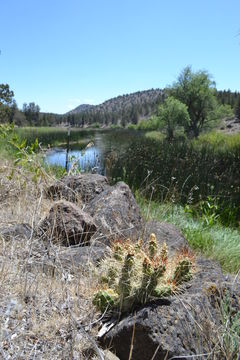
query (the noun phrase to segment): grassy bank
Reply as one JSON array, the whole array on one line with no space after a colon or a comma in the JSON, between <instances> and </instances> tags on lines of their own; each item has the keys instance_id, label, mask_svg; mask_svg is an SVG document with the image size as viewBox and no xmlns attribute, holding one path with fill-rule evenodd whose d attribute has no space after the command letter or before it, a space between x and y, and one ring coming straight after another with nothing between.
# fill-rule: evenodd
<instances>
[{"instance_id":1,"label":"grassy bank","mask_svg":"<svg viewBox=\"0 0 240 360\"><path fill-rule=\"evenodd\" d=\"M118 179L122 179L128 183L133 190L144 189L145 196L153 195L154 199L160 201L166 200L174 197L175 203L183 204L190 203L198 203L203 200L205 200L210 196L217 201L218 207L218 211L222 218L223 223L228 224L235 218L234 222L238 223L240 216L240 135L228 136L230 135L213 134L205 135L196 140L178 139L170 143L152 131L147 137L137 139L130 144L127 150L116 162L113 166L112 173L113 178Z\"/></svg>"},{"instance_id":2,"label":"grassy bank","mask_svg":"<svg viewBox=\"0 0 240 360\"><path fill-rule=\"evenodd\" d=\"M67 143L67 135L68 129L60 127L25 127L21 128L16 128L16 132L20 139L22 140L26 139L28 144L30 144L34 142L37 137L40 144L45 147L49 145L54 146L62 145ZM72 128L70 135L70 141L72 142L85 143L91 140L92 134L93 136L94 130L92 129L84 129Z\"/></svg>"},{"instance_id":3,"label":"grassy bank","mask_svg":"<svg viewBox=\"0 0 240 360\"><path fill-rule=\"evenodd\" d=\"M162 204L144 199L137 195L137 199L141 209L142 213L146 219L152 220L165 221L173 224L181 230L188 241L191 247L199 253L212 259L219 262L223 270L227 272L236 273L240 270L240 234L239 230L225 227L216 219L212 225L207 224L207 220L202 218L193 216L184 210L184 207L177 205L168 203Z\"/></svg>"}]
</instances>

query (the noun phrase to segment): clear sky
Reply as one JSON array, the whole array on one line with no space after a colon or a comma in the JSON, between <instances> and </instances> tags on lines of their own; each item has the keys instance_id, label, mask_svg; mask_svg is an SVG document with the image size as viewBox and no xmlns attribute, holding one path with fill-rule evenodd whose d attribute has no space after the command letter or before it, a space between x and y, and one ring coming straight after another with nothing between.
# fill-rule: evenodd
<instances>
[{"instance_id":1,"label":"clear sky","mask_svg":"<svg viewBox=\"0 0 240 360\"><path fill-rule=\"evenodd\" d=\"M115 96L152 88L162 88L172 83L186 65L192 65L193 70L206 69L212 75L217 84L218 89L240 90L240 26L240 0L0 0L0 83L8 83L15 94L15 98L19 107L25 102L29 103L33 101L39 105L42 111L63 113L83 103L97 104Z\"/></svg>"}]
</instances>

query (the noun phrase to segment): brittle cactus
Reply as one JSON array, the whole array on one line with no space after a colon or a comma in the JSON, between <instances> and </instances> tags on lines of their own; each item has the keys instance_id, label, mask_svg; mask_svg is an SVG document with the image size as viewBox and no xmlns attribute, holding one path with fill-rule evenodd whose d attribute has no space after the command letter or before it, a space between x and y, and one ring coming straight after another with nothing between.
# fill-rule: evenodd
<instances>
[{"instance_id":1,"label":"brittle cactus","mask_svg":"<svg viewBox=\"0 0 240 360\"><path fill-rule=\"evenodd\" d=\"M162 248L161 247L160 257L163 263L165 264L167 262L168 254L167 246L166 242L164 242Z\"/></svg>"},{"instance_id":2,"label":"brittle cactus","mask_svg":"<svg viewBox=\"0 0 240 360\"><path fill-rule=\"evenodd\" d=\"M113 245L113 253L112 257L103 260L99 268L101 274L101 281L103 288L96 293L94 297L93 302L101 312L108 311L129 312L135 305L142 305L151 300L158 298L169 296L177 291L182 282L187 281L192 277L193 260L188 253L177 254L169 258L166 242L159 248L155 234L151 234L146 248L141 240L133 246L129 239L124 243L118 242ZM110 288L104 289L107 285Z\"/></svg>"},{"instance_id":3,"label":"brittle cactus","mask_svg":"<svg viewBox=\"0 0 240 360\"><path fill-rule=\"evenodd\" d=\"M123 254L123 249L120 243L117 243L114 247L113 251L113 255L115 259L121 261L123 258L124 252Z\"/></svg>"},{"instance_id":4,"label":"brittle cactus","mask_svg":"<svg viewBox=\"0 0 240 360\"><path fill-rule=\"evenodd\" d=\"M150 259L153 260L157 253L158 248L157 241L155 234L152 233L150 236L148 245L149 255Z\"/></svg>"},{"instance_id":5,"label":"brittle cactus","mask_svg":"<svg viewBox=\"0 0 240 360\"><path fill-rule=\"evenodd\" d=\"M125 256L124 263L122 268L121 277L119 281L119 287L118 285L119 291L119 293L122 298L126 297L130 295L131 287L131 274L134 263L134 254L132 251Z\"/></svg>"},{"instance_id":6,"label":"brittle cactus","mask_svg":"<svg viewBox=\"0 0 240 360\"><path fill-rule=\"evenodd\" d=\"M139 295L141 298L141 303L145 303L152 294L153 294L154 290L158 284L159 279L162 277L165 271L165 266L161 264L160 266L157 262L157 264L153 264L151 260L146 257L145 257L142 265L143 273L142 281L141 286L139 290Z\"/></svg>"},{"instance_id":7,"label":"brittle cactus","mask_svg":"<svg viewBox=\"0 0 240 360\"><path fill-rule=\"evenodd\" d=\"M192 262L188 259L183 259L178 262L178 263L173 276L173 282L177 285L181 284L182 282L190 280L192 276L191 270L192 268Z\"/></svg>"},{"instance_id":8,"label":"brittle cactus","mask_svg":"<svg viewBox=\"0 0 240 360\"><path fill-rule=\"evenodd\" d=\"M112 289L108 289L104 290L101 290L96 293L93 299L93 303L101 312L105 312L105 311L110 309L113 307L118 296Z\"/></svg>"}]
</instances>

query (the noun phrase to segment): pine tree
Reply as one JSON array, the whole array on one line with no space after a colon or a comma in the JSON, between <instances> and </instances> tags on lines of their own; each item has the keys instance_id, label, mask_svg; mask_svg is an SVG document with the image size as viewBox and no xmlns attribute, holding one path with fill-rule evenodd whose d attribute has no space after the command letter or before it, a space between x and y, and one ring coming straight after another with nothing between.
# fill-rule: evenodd
<instances>
[{"instance_id":1,"label":"pine tree","mask_svg":"<svg viewBox=\"0 0 240 360\"><path fill-rule=\"evenodd\" d=\"M238 120L240 120L240 98L239 96L235 109L235 114Z\"/></svg>"}]
</instances>

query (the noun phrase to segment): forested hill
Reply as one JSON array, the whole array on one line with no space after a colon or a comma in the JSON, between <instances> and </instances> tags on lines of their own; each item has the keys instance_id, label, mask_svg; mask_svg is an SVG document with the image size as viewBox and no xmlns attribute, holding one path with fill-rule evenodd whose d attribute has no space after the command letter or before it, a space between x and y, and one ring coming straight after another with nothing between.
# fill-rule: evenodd
<instances>
[{"instance_id":1,"label":"forested hill","mask_svg":"<svg viewBox=\"0 0 240 360\"><path fill-rule=\"evenodd\" d=\"M119 96L106 101L99 105L92 105L84 104L80 105L73 110L63 115L57 114L40 112L40 107L33 102L28 104L24 104L23 109L18 109L14 99L11 104L7 106L2 106L2 111L3 115L1 118L1 105L0 108L0 123L5 122L13 122L18 126L61 126L69 124L72 126L80 127L92 125L98 127L116 125L125 126L129 124L137 124L142 119L147 119L157 113L158 105L162 103L166 94L165 90L157 89L150 89L152 90L139 91L131 94ZM238 118L240 110L240 92L233 92L229 90L216 91L216 96L219 104L229 105L235 113Z\"/></svg>"},{"instance_id":2,"label":"forested hill","mask_svg":"<svg viewBox=\"0 0 240 360\"><path fill-rule=\"evenodd\" d=\"M95 106L91 105L81 105L69 112L64 116L71 125L80 126L89 125L99 123L99 125L120 125L124 126L128 123L132 123L136 124L141 119L148 118L156 112L158 105L164 100L164 91L160 89L150 89L152 90L141 91L130 94L119 96L106 101L104 103Z\"/></svg>"}]
</instances>

